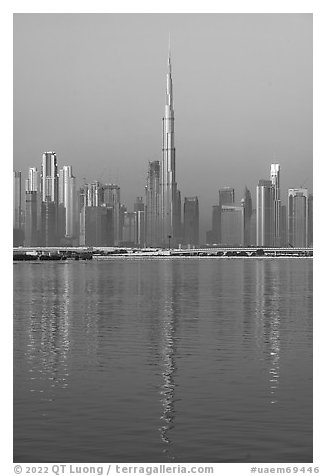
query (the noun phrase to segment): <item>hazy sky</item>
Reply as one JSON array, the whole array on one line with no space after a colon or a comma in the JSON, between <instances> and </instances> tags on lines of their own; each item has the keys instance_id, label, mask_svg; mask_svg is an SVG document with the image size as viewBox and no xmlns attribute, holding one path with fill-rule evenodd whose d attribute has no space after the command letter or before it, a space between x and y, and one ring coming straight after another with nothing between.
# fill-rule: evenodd
<instances>
[{"instance_id":1,"label":"hazy sky","mask_svg":"<svg viewBox=\"0 0 326 476\"><path fill-rule=\"evenodd\" d=\"M26 173L29 166L39 167L43 151L56 150L59 167L71 164L78 183L97 179L105 183L119 183L122 201L131 209L136 196L143 196L148 160L161 160L162 120L164 110L168 41L169 32L171 36L175 118L176 169L178 186L183 196L199 195L201 222L205 230L210 228L211 205L217 203L218 189L223 186L235 187L237 203L241 199L244 186L248 186L255 199L255 186L260 178L269 178L270 163L281 163L282 198L285 202L287 188L304 185L312 192L312 14L14 14L14 168Z\"/></svg>"}]
</instances>

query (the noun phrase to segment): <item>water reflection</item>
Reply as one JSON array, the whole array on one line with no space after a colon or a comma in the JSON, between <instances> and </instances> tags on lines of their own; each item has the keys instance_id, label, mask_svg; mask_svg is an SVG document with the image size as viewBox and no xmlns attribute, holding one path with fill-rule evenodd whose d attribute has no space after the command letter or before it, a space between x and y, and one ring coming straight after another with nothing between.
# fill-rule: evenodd
<instances>
[{"instance_id":1,"label":"water reflection","mask_svg":"<svg viewBox=\"0 0 326 476\"><path fill-rule=\"evenodd\" d=\"M278 403L278 391L280 383L280 370L281 366L280 355L280 325L281 321L280 310L280 268L277 260L264 260L256 260L256 342L257 346L263 354L264 360L268 363L269 381L270 403L274 404Z\"/></svg>"},{"instance_id":2,"label":"water reflection","mask_svg":"<svg viewBox=\"0 0 326 476\"><path fill-rule=\"evenodd\" d=\"M50 381L50 387L67 388L69 373L68 366L68 357L70 349L70 322L69 318L70 314L71 279L69 273L69 267L64 265L60 266L50 265L46 270L42 263L38 266L34 264L30 265L29 273L31 297L37 291L42 297L37 307L32 299L27 299L26 314L28 340L25 357L29 365L29 369L31 385L30 391L44 393Z\"/></svg>"},{"instance_id":3,"label":"water reflection","mask_svg":"<svg viewBox=\"0 0 326 476\"><path fill-rule=\"evenodd\" d=\"M176 326L177 324L175 312L175 303L174 299L176 290L175 285L175 269L170 262L167 261L162 263L163 270L162 275L161 295L162 297L162 324L161 322L162 334L161 348L162 356L162 373L163 383L160 393L163 410L161 418L161 425L159 429L162 440L165 446L163 450L169 460L175 460L172 451L172 442L170 438L170 433L174 426L175 410L174 404L175 402L175 376L177 368L176 365Z\"/></svg>"},{"instance_id":4,"label":"water reflection","mask_svg":"<svg viewBox=\"0 0 326 476\"><path fill-rule=\"evenodd\" d=\"M15 436L14 451L17 461L53 460L60 461L150 461L165 460L173 462L190 461L271 461L310 461L312 450L312 386L311 265L303 260L226 260L222 259L148 260L133 262L121 259L107 262L22 263L15 266L14 370L15 374Z\"/></svg>"}]
</instances>

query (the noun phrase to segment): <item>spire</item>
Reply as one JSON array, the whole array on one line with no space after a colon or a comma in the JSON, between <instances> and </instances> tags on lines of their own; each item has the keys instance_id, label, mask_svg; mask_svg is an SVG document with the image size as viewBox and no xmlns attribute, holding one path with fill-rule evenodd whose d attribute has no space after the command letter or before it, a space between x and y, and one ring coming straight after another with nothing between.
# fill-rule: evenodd
<instances>
[{"instance_id":1,"label":"spire","mask_svg":"<svg viewBox=\"0 0 326 476\"><path fill-rule=\"evenodd\" d=\"M169 31L168 44L168 71L170 75L171 73L171 40L170 33Z\"/></svg>"}]
</instances>

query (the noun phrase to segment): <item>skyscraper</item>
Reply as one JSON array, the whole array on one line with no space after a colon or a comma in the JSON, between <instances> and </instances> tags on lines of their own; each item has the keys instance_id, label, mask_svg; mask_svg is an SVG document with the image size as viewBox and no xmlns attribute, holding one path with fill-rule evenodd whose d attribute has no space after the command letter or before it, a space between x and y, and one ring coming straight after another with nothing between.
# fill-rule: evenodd
<instances>
[{"instance_id":1,"label":"skyscraper","mask_svg":"<svg viewBox=\"0 0 326 476\"><path fill-rule=\"evenodd\" d=\"M288 245L288 241L287 236L288 232L287 219L287 209L286 205L281 205L280 214L280 246L283 247L287 247Z\"/></svg>"},{"instance_id":2,"label":"skyscraper","mask_svg":"<svg viewBox=\"0 0 326 476\"><path fill-rule=\"evenodd\" d=\"M185 197L184 202L184 243L192 245L199 245L199 207L198 196L195 197Z\"/></svg>"},{"instance_id":3,"label":"skyscraper","mask_svg":"<svg viewBox=\"0 0 326 476\"><path fill-rule=\"evenodd\" d=\"M23 230L23 221L21 187L21 171L14 171L13 174L13 246L19 246L23 244L24 235Z\"/></svg>"},{"instance_id":4,"label":"skyscraper","mask_svg":"<svg viewBox=\"0 0 326 476\"><path fill-rule=\"evenodd\" d=\"M219 205L213 205L212 208L212 230L211 241L213 244L217 244L221 242L221 206Z\"/></svg>"},{"instance_id":5,"label":"skyscraper","mask_svg":"<svg viewBox=\"0 0 326 476\"><path fill-rule=\"evenodd\" d=\"M172 79L171 56L169 50L168 61L168 69L167 74L165 110L163 121L163 139L162 150L163 154L162 158L161 177L161 240L163 246L168 243L177 244L178 225L178 218L179 216L177 202L177 189L175 165L174 127L173 91Z\"/></svg>"},{"instance_id":6,"label":"skyscraper","mask_svg":"<svg viewBox=\"0 0 326 476\"><path fill-rule=\"evenodd\" d=\"M22 210L21 203L21 172L19 171L14 171L13 174L13 199L14 203L13 212L13 228L17 230L21 229Z\"/></svg>"},{"instance_id":7,"label":"skyscraper","mask_svg":"<svg viewBox=\"0 0 326 476\"><path fill-rule=\"evenodd\" d=\"M26 200L25 203L26 208L25 209L25 231L24 246L38 246L38 230L37 225L38 227L37 214L37 196L38 192L31 190L32 191L26 190L25 195Z\"/></svg>"},{"instance_id":8,"label":"skyscraper","mask_svg":"<svg viewBox=\"0 0 326 476\"><path fill-rule=\"evenodd\" d=\"M42 202L48 201L53 202L57 205L58 203L58 181L57 158L55 152L45 152L42 157L41 172L41 182Z\"/></svg>"},{"instance_id":9,"label":"skyscraper","mask_svg":"<svg viewBox=\"0 0 326 476\"><path fill-rule=\"evenodd\" d=\"M280 186L280 165L273 163L271 166L270 175L270 179L274 188L274 246L280 246L281 242L281 209Z\"/></svg>"},{"instance_id":10,"label":"skyscraper","mask_svg":"<svg viewBox=\"0 0 326 476\"><path fill-rule=\"evenodd\" d=\"M261 179L257 185L256 196L256 244L259 246L274 246L274 187L271 181Z\"/></svg>"},{"instance_id":11,"label":"skyscraper","mask_svg":"<svg viewBox=\"0 0 326 476\"><path fill-rule=\"evenodd\" d=\"M225 205L233 205L235 201L235 193L234 188L230 187L224 187L220 189L219 190L219 204L220 206Z\"/></svg>"},{"instance_id":12,"label":"skyscraper","mask_svg":"<svg viewBox=\"0 0 326 476\"><path fill-rule=\"evenodd\" d=\"M85 245L90 246L112 246L114 237L113 236L113 211L112 207L100 206L90 206L85 208Z\"/></svg>"},{"instance_id":13,"label":"skyscraper","mask_svg":"<svg viewBox=\"0 0 326 476\"><path fill-rule=\"evenodd\" d=\"M134 211L136 214L136 233L137 237L136 242L137 245L143 247L145 243L145 205L143 201L143 197L137 197L136 201L134 204Z\"/></svg>"},{"instance_id":14,"label":"skyscraper","mask_svg":"<svg viewBox=\"0 0 326 476\"><path fill-rule=\"evenodd\" d=\"M308 191L306 188L288 189L288 236L289 244L294 247L308 247Z\"/></svg>"},{"instance_id":15,"label":"skyscraper","mask_svg":"<svg viewBox=\"0 0 326 476\"><path fill-rule=\"evenodd\" d=\"M41 172L41 194L42 198L41 211L41 226L42 244L46 246L53 246L58 244L58 224L57 220L58 216L58 181L57 158L55 152L45 152L42 157Z\"/></svg>"},{"instance_id":16,"label":"skyscraper","mask_svg":"<svg viewBox=\"0 0 326 476\"><path fill-rule=\"evenodd\" d=\"M135 246L137 243L137 212L131 212L125 211L123 214L122 240L122 241L125 246Z\"/></svg>"},{"instance_id":17,"label":"skyscraper","mask_svg":"<svg viewBox=\"0 0 326 476\"><path fill-rule=\"evenodd\" d=\"M39 192L41 191L40 182L40 173L37 169L36 167L30 167L28 170L28 177L26 181L25 182L26 187L26 191L34 191Z\"/></svg>"},{"instance_id":18,"label":"skyscraper","mask_svg":"<svg viewBox=\"0 0 326 476\"><path fill-rule=\"evenodd\" d=\"M38 244L41 237L41 212L42 206L41 183L41 177L39 172L36 167L30 167L28 170L28 177L25 182L25 203L26 207L25 216L25 246L29 241L30 246ZM36 222L35 219L35 205L36 207Z\"/></svg>"},{"instance_id":19,"label":"skyscraper","mask_svg":"<svg viewBox=\"0 0 326 476\"><path fill-rule=\"evenodd\" d=\"M228 246L239 246L243 245L244 239L244 206L228 205L221 205L221 243Z\"/></svg>"},{"instance_id":20,"label":"skyscraper","mask_svg":"<svg viewBox=\"0 0 326 476\"><path fill-rule=\"evenodd\" d=\"M148 167L147 180L145 190L145 216L146 238L146 244L149 246L157 246L161 244L160 227L160 165L159 161L150 161Z\"/></svg>"},{"instance_id":21,"label":"skyscraper","mask_svg":"<svg viewBox=\"0 0 326 476\"><path fill-rule=\"evenodd\" d=\"M82 246L86 244L86 208L98 206L99 189L101 186L99 182L96 182L92 184L84 183L80 189L78 195L79 222L79 245ZM89 234L88 237L89 240Z\"/></svg>"},{"instance_id":22,"label":"skyscraper","mask_svg":"<svg viewBox=\"0 0 326 476\"><path fill-rule=\"evenodd\" d=\"M63 207L64 211L64 231L63 236L67 238L72 238L75 234L76 230L75 229L76 201L75 177L73 175L71 165L61 167L63 168L59 170L59 206Z\"/></svg>"},{"instance_id":23,"label":"skyscraper","mask_svg":"<svg viewBox=\"0 0 326 476\"><path fill-rule=\"evenodd\" d=\"M114 236L114 245L119 245L119 243L122 239L121 213L120 189L120 186L113 184L104 185L104 203L108 206L112 207L113 209Z\"/></svg>"},{"instance_id":24,"label":"skyscraper","mask_svg":"<svg viewBox=\"0 0 326 476\"><path fill-rule=\"evenodd\" d=\"M244 194L244 196L241 202L244 210L244 224L243 239L243 243L246 247L247 246L251 244L251 227L252 205L252 201L251 194L247 187L245 187Z\"/></svg>"},{"instance_id":25,"label":"skyscraper","mask_svg":"<svg viewBox=\"0 0 326 476\"><path fill-rule=\"evenodd\" d=\"M311 194L309 194L308 199L308 246L311 247L313 246L313 195Z\"/></svg>"}]
</instances>

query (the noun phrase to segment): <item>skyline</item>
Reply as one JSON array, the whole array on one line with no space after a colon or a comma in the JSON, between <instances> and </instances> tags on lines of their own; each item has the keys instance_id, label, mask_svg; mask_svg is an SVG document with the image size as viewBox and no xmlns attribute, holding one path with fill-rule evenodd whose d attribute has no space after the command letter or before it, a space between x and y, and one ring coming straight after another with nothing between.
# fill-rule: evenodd
<instances>
[{"instance_id":1,"label":"skyline","mask_svg":"<svg viewBox=\"0 0 326 476\"><path fill-rule=\"evenodd\" d=\"M173 68L176 146L176 176L183 197L197 195L200 203L201 229L209 227L211 206L217 203L218 188L230 186L236 189L236 202L240 201L245 185L253 194L259 178L268 178L267 172L270 162L280 163L282 170L281 199L285 200L285 190L303 185L312 191L312 14L14 14L14 167L26 175L28 166L36 166L44 150L56 150L60 164L71 164L78 183L96 180L121 185L122 201L129 209L136 196L143 196L148 162L161 159L161 125L168 37L170 31ZM80 36L86 25L90 34L85 42ZM149 31L151 42L145 40ZM37 114L45 109L49 114ZM61 32L54 38L50 33ZM84 64L90 65L84 72Z\"/></svg>"}]
</instances>

